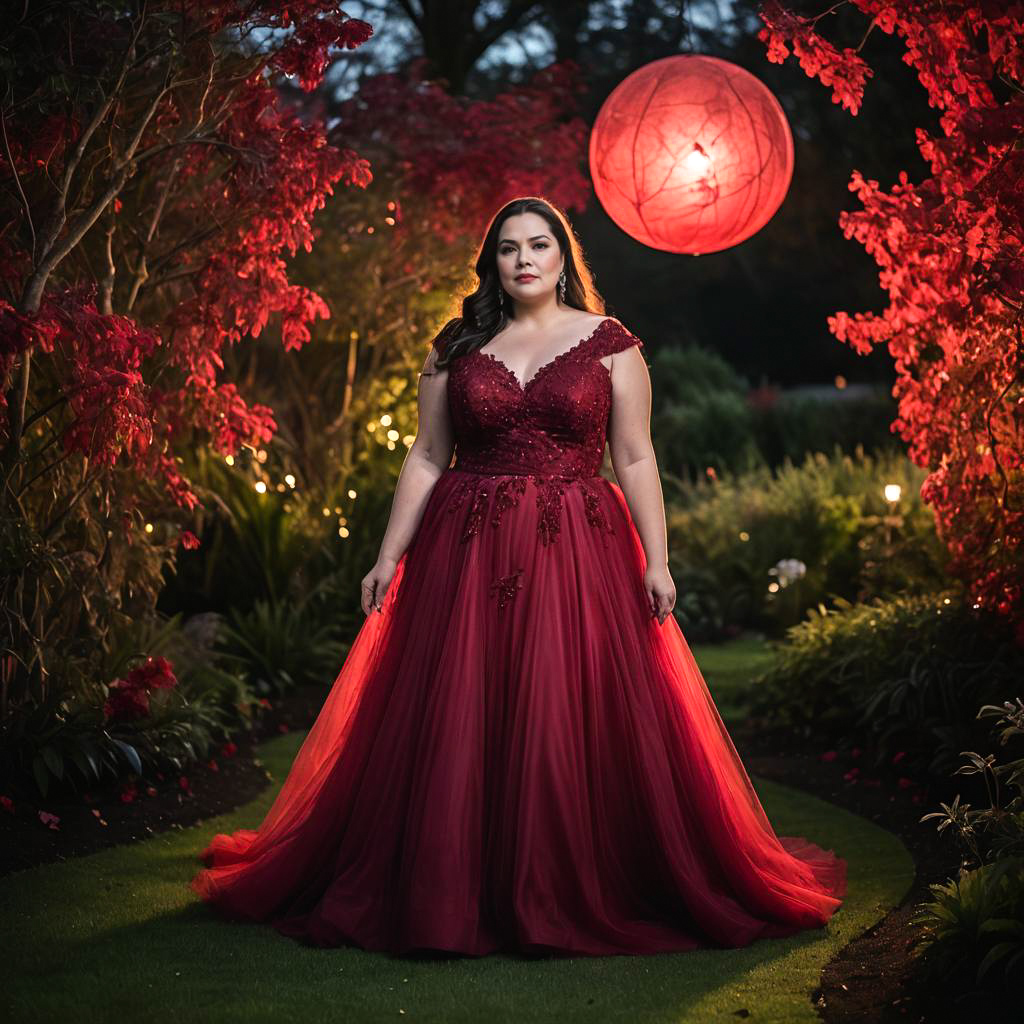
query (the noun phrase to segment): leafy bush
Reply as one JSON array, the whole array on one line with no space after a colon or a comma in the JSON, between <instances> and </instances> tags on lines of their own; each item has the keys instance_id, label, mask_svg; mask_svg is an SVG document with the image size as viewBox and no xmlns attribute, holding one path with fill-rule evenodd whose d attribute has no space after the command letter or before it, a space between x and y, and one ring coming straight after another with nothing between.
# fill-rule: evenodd
<instances>
[{"instance_id":1,"label":"leafy bush","mask_svg":"<svg viewBox=\"0 0 1024 1024\"><path fill-rule=\"evenodd\" d=\"M974 985L993 980L987 973L1001 963L1005 982L1024 978L1024 857L1010 857L977 868L961 870L957 878L929 886L933 897L919 907L912 921L920 930L910 946L931 979L955 989L966 982L970 971Z\"/></svg>"},{"instance_id":2,"label":"leafy bush","mask_svg":"<svg viewBox=\"0 0 1024 1024\"><path fill-rule=\"evenodd\" d=\"M953 835L966 858L956 879L930 886L932 898L919 906L912 922L921 929L912 946L925 970L935 979L962 978L965 971L973 971L973 984L993 981L990 971L1001 963L1004 981L1024 977L1024 748L1024 702L1018 696L1015 703L1006 700L1002 706L984 705L976 717L995 717L992 734L999 728L1000 745L1015 744L1017 758L1001 765L992 754L984 756L972 751L962 752L969 760L953 774L976 775L983 777L990 806L974 809L957 796L950 804L940 803L941 810L924 815L920 821L937 820L937 830Z\"/></svg>"},{"instance_id":3,"label":"leafy bush","mask_svg":"<svg viewBox=\"0 0 1024 1024\"><path fill-rule=\"evenodd\" d=\"M260 599L249 611L231 610L222 629L220 647L223 656L245 673L256 693L261 696L281 694L301 683L322 681L328 684L335 679L340 668L345 647L341 637L338 623L318 621L316 615L311 613L311 600L272 602Z\"/></svg>"},{"instance_id":4,"label":"leafy bush","mask_svg":"<svg viewBox=\"0 0 1024 1024\"><path fill-rule=\"evenodd\" d=\"M898 446L889 428L897 412L895 400L885 392L854 397L836 392L833 397L819 397L775 391L751 391L746 381L721 355L696 345L660 347L652 357L652 371L657 381L652 412L652 435L661 469L673 475L691 480L702 478L710 466L717 472L745 473L757 466L777 467L787 460L800 462L808 453L838 449L853 455L858 447L869 452L894 451Z\"/></svg>"},{"instance_id":5,"label":"leafy bush","mask_svg":"<svg viewBox=\"0 0 1024 1024\"><path fill-rule=\"evenodd\" d=\"M897 416L897 402L888 394L883 392L854 397L840 396L830 399L780 392L774 402L756 404L750 415L750 427L757 441L761 459L769 466L779 466L787 460L800 461L809 451L831 451L837 447L851 455L859 447L867 452L880 455L887 451L896 451L901 445L893 436L889 426Z\"/></svg>"},{"instance_id":6,"label":"leafy bush","mask_svg":"<svg viewBox=\"0 0 1024 1024\"><path fill-rule=\"evenodd\" d=\"M820 738L822 744L859 745L873 751L878 766L900 751L905 752L904 769L908 775L944 775L953 770L960 752L978 744L985 737L973 714L980 704L993 701L1019 683L1024 666L1024 652L1014 643L1012 626L1003 619L968 606L956 587L921 595L902 595L855 605L838 599L835 608L812 608L805 621L790 629L772 667L754 678L750 706L766 726L784 728Z\"/></svg>"},{"instance_id":7,"label":"leafy bush","mask_svg":"<svg viewBox=\"0 0 1024 1024\"><path fill-rule=\"evenodd\" d=\"M252 697L242 681L218 663L210 646L196 642L196 636L176 616L167 621L153 620L136 624L108 651L99 649L87 666L79 665L78 685L66 688L53 687L14 706L0 721L0 776L6 788L16 791L34 787L45 798L55 786L75 790L123 775L126 770L142 775L148 768L158 771L206 757L215 739L250 714Z\"/></svg>"},{"instance_id":8,"label":"leafy bush","mask_svg":"<svg viewBox=\"0 0 1024 1024\"><path fill-rule=\"evenodd\" d=\"M742 474L727 474L693 483L665 475L670 562L680 595L677 614L696 639L712 639L731 624L777 633L800 620L807 609L829 598L864 600L896 590L921 591L944 585L946 554L935 533L932 515L918 495L924 473L902 455L889 453L873 458L859 449L851 457L836 449L829 457L822 453L809 454L799 466L787 462L775 472L763 466ZM890 505L883 493L886 484L900 485L900 500Z\"/></svg>"}]
</instances>

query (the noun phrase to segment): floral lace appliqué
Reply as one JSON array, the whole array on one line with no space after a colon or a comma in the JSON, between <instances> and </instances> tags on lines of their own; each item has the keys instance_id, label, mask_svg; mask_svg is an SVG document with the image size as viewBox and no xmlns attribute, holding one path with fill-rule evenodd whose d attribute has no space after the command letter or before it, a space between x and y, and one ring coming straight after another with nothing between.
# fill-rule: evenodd
<instances>
[{"instance_id":1,"label":"floral lace appliqu\u00e9","mask_svg":"<svg viewBox=\"0 0 1024 1024\"><path fill-rule=\"evenodd\" d=\"M517 591L523 589L523 584L521 577L524 569L520 568L509 574L499 577L492 583L490 588L491 596L497 596L499 609L504 608L509 601L514 597Z\"/></svg>"}]
</instances>

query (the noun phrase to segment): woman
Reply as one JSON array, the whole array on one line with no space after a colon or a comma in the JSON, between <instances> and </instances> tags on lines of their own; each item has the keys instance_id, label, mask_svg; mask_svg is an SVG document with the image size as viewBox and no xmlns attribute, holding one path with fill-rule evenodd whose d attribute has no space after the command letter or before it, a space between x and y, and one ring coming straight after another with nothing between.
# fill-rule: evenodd
<instances>
[{"instance_id":1,"label":"woman","mask_svg":"<svg viewBox=\"0 0 1024 1024\"><path fill-rule=\"evenodd\" d=\"M736 946L825 924L846 893L846 861L802 838L778 838L768 821L673 615L675 589L668 569L662 492L649 433L651 387L641 342L617 320L604 315L566 218L540 198L522 198L501 208L488 228L476 264L479 286L433 342L419 386L419 432L404 463L377 562L362 582L365 619L325 703L261 827L214 837L191 886L227 916L272 923L278 930L313 945L356 945L369 950L588 954L645 953ZM607 439L618 485L599 475Z\"/></svg>"}]
</instances>

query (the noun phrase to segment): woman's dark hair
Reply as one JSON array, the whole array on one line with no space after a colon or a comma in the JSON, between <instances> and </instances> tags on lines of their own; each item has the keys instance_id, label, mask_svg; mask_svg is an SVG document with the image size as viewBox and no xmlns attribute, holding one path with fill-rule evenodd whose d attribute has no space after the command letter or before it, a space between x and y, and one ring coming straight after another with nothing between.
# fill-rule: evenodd
<instances>
[{"instance_id":1,"label":"woman's dark hair","mask_svg":"<svg viewBox=\"0 0 1024 1024\"><path fill-rule=\"evenodd\" d=\"M500 279L497 267L497 251L499 235L504 222L511 216L532 212L545 219L564 259L565 283L565 305L602 315L605 311L604 302L595 288L580 245L564 214L550 203L540 197L528 196L512 200L499 210L491 220L476 258L475 269L479 284L471 293L453 299L453 305L461 305L461 313L448 320L435 339L438 350L437 369L446 368L455 359L483 346L511 320L512 301L499 302Z\"/></svg>"}]
</instances>

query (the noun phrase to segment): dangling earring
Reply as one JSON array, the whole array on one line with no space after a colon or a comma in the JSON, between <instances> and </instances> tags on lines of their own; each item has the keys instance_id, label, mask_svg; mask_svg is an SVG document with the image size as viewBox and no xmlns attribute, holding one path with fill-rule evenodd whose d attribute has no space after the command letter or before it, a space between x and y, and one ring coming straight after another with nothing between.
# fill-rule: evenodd
<instances>
[{"instance_id":1,"label":"dangling earring","mask_svg":"<svg viewBox=\"0 0 1024 1024\"><path fill-rule=\"evenodd\" d=\"M566 278L564 269L563 267L558 280L558 286L560 299L563 304L565 301L565 296Z\"/></svg>"},{"instance_id":2,"label":"dangling earring","mask_svg":"<svg viewBox=\"0 0 1024 1024\"><path fill-rule=\"evenodd\" d=\"M499 282L497 286L497 299L500 311L503 312L504 310L504 291Z\"/></svg>"}]
</instances>

